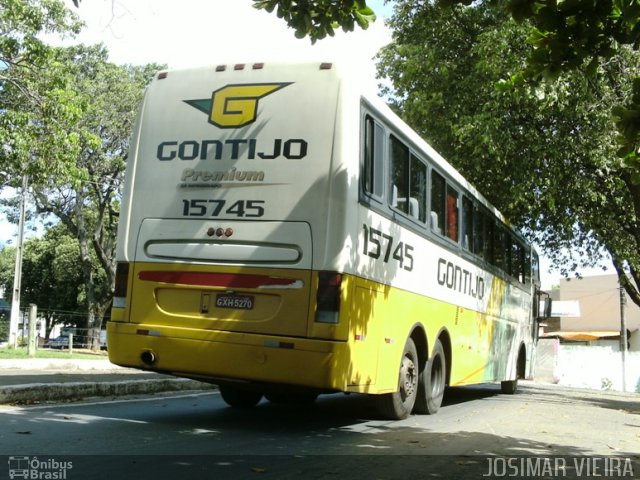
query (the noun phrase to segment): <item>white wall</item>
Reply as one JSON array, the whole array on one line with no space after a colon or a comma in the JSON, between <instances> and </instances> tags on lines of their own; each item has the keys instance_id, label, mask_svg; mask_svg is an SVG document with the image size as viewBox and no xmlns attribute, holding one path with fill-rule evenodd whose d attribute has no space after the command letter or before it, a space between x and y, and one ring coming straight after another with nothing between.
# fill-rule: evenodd
<instances>
[{"instance_id":1,"label":"white wall","mask_svg":"<svg viewBox=\"0 0 640 480\"><path fill-rule=\"evenodd\" d=\"M539 342L534 376L534 380L556 383L561 385L601 390L613 390L622 391L622 364L621 355L617 348L602 346L590 346L559 344L558 339L544 339ZM626 392L640 392L640 351L626 353Z\"/></svg>"}]
</instances>

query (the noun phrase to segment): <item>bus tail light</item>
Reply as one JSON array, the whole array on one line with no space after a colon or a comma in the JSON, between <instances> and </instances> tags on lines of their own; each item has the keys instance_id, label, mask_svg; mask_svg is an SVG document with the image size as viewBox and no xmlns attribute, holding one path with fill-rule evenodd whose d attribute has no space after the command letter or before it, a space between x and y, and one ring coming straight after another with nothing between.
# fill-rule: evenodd
<instances>
[{"instance_id":1,"label":"bus tail light","mask_svg":"<svg viewBox=\"0 0 640 480\"><path fill-rule=\"evenodd\" d=\"M126 308L126 299L128 291L129 267L129 263L125 262L118 262L116 267L115 286L114 290L113 307L118 308Z\"/></svg>"},{"instance_id":2,"label":"bus tail light","mask_svg":"<svg viewBox=\"0 0 640 480\"><path fill-rule=\"evenodd\" d=\"M315 321L321 323L337 324L339 321L342 275L334 272L319 272Z\"/></svg>"}]
</instances>

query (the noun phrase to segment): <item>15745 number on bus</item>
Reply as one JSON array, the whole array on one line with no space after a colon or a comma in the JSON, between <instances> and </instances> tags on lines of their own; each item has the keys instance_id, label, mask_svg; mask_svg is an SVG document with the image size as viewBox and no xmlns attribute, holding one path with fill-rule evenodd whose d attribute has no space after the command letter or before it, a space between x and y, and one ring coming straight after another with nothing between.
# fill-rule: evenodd
<instances>
[{"instance_id":1,"label":"15745 number on bus","mask_svg":"<svg viewBox=\"0 0 640 480\"><path fill-rule=\"evenodd\" d=\"M259 200L240 200L233 202L228 202L223 199L194 199L188 200L184 199L182 202L183 209L182 210L183 216L196 217L203 217L208 216L213 217L217 217L223 214L231 216L251 218L256 218L264 216L264 207L265 201Z\"/></svg>"},{"instance_id":2,"label":"15745 number on bus","mask_svg":"<svg viewBox=\"0 0 640 480\"><path fill-rule=\"evenodd\" d=\"M364 242L363 253L368 256L375 259L382 258L385 263L393 260L397 261L400 267L407 271L413 271L414 258L412 254L414 250L413 246L401 241L397 242L392 236L372 227L363 224L364 234Z\"/></svg>"}]
</instances>

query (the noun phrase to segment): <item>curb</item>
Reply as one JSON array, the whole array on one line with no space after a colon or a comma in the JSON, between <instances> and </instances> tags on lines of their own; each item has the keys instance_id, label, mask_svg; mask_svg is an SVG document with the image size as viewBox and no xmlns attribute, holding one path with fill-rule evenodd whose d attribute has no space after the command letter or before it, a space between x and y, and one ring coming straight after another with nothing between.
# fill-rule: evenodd
<instances>
[{"instance_id":1,"label":"curb","mask_svg":"<svg viewBox=\"0 0 640 480\"><path fill-rule=\"evenodd\" d=\"M77 400L89 397L99 397L148 394L162 392L210 390L217 387L213 385L193 380L176 378L176 379L143 380L108 382L73 382L61 384L54 384L38 383L0 387L0 404L31 404L65 400Z\"/></svg>"},{"instance_id":2,"label":"curb","mask_svg":"<svg viewBox=\"0 0 640 480\"><path fill-rule=\"evenodd\" d=\"M42 370L56 370L89 371L97 370L102 371L114 371L129 370L114 364L107 359L75 359L53 358L30 358L28 359L4 359L0 360L0 370L21 370L25 369Z\"/></svg>"}]
</instances>

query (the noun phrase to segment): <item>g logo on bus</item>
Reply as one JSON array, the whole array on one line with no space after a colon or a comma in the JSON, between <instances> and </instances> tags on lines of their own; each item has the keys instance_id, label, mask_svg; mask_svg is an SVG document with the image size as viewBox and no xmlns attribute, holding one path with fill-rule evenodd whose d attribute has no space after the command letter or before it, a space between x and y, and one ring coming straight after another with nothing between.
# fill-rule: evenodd
<instances>
[{"instance_id":1,"label":"g logo on bus","mask_svg":"<svg viewBox=\"0 0 640 480\"><path fill-rule=\"evenodd\" d=\"M213 92L211 99L184 100L184 102L208 115L210 123L220 128L238 128L254 122L257 117L258 100L291 84L291 83L230 84Z\"/></svg>"}]
</instances>

